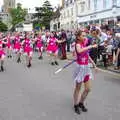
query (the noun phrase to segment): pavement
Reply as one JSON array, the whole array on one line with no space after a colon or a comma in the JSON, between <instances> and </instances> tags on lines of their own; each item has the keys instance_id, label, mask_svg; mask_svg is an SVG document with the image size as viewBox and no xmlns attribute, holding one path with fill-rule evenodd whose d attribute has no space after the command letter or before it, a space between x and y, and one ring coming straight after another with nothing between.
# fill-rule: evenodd
<instances>
[{"instance_id":1,"label":"pavement","mask_svg":"<svg viewBox=\"0 0 120 120\"><path fill-rule=\"evenodd\" d=\"M7 59L5 63L6 63L5 67L6 69L4 73L0 72L0 120L119 120L120 116L120 93L119 95L120 87L120 77L115 75L109 74L102 72L97 73L97 74L93 72L95 80L92 81L92 90L87 99L85 103L88 108L88 113L83 113L80 115L76 115L73 110L73 95L74 83L72 78L72 74L75 66L73 65L56 75L54 73L56 70L68 62L68 60L63 61L59 61L59 66L52 66L49 64L47 56L45 54L43 60L38 60L35 54L33 61L32 68L28 69L25 64L24 58L22 58L22 63L17 64L15 58Z\"/></svg>"}]
</instances>

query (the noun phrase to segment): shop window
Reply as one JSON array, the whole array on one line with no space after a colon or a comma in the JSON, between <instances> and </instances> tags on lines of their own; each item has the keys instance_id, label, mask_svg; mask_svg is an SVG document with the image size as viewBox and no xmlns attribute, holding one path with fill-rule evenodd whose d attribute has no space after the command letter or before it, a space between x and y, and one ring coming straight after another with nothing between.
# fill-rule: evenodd
<instances>
[{"instance_id":1,"label":"shop window","mask_svg":"<svg viewBox=\"0 0 120 120\"><path fill-rule=\"evenodd\" d=\"M93 21L90 21L89 23L90 25L93 24Z\"/></svg>"},{"instance_id":2,"label":"shop window","mask_svg":"<svg viewBox=\"0 0 120 120\"><path fill-rule=\"evenodd\" d=\"M95 23L99 23L99 20L95 20Z\"/></svg>"},{"instance_id":3,"label":"shop window","mask_svg":"<svg viewBox=\"0 0 120 120\"><path fill-rule=\"evenodd\" d=\"M108 24L112 29L114 26L114 20L109 20L108 23Z\"/></svg>"},{"instance_id":4,"label":"shop window","mask_svg":"<svg viewBox=\"0 0 120 120\"><path fill-rule=\"evenodd\" d=\"M120 16L118 16L117 18L117 22L118 20L120 23Z\"/></svg>"}]
</instances>

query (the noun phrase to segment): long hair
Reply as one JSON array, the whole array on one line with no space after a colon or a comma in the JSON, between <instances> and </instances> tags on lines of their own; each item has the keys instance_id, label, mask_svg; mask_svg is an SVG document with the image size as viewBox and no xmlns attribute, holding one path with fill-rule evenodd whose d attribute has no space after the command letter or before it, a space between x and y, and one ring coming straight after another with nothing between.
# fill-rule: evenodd
<instances>
[{"instance_id":1,"label":"long hair","mask_svg":"<svg viewBox=\"0 0 120 120\"><path fill-rule=\"evenodd\" d=\"M77 30L75 34L76 38L76 42L75 40L76 43L80 42L78 38L80 36L81 36L83 31L79 30L78 31Z\"/></svg>"}]
</instances>

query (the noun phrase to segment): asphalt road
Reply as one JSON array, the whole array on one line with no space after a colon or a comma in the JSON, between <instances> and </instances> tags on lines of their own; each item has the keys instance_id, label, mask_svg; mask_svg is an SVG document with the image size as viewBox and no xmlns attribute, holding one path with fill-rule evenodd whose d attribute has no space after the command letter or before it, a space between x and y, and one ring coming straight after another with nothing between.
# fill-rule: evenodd
<instances>
[{"instance_id":1,"label":"asphalt road","mask_svg":"<svg viewBox=\"0 0 120 120\"><path fill-rule=\"evenodd\" d=\"M51 66L48 62L47 57L44 57L45 60L39 61L36 56L33 59L33 63L32 68L28 69L25 65L24 58L21 64L17 64L15 59L7 59L5 67L6 69L4 73L0 73L0 120L119 120L120 118L120 77L111 75L106 73L102 73L100 72L94 75L96 79L92 81L92 90L87 99L86 104L88 108L88 113L83 113L80 115L76 115L73 110L73 93L74 83L72 79L72 73L74 68L74 64L67 69L56 75L53 74L55 70L60 67L68 61L60 61L58 66Z\"/></svg>"}]
</instances>

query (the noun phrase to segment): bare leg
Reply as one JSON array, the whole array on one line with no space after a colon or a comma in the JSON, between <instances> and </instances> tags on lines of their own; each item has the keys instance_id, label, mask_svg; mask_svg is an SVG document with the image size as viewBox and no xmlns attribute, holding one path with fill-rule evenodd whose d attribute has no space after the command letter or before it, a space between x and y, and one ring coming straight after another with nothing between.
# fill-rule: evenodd
<instances>
[{"instance_id":1,"label":"bare leg","mask_svg":"<svg viewBox=\"0 0 120 120\"><path fill-rule=\"evenodd\" d=\"M54 53L54 60L56 65L59 65L57 61L57 53Z\"/></svg>"},{"instance_id":2,"label":"bare leg","mask_svg":"<svg viewBox=\"0 0 120 120\"><path fill-rule=\"evenodd\" d=\"M80 91L82 84L83 83L76 83L76 86L74 90L74 96L73 94L74 98L74 105L77 105L78 103L78 102Z\"/></svg>"},{"instance_id":3,"label":"bare leg","mask_svg":"<svg viewBox=\"0 0 120 120\"><path fill-rule=\"evenodd\" d=\"M81 87L82 83L76 83L75 89L74 92L74 96L73 94L74 98L74 107L75 113L80 114L80 111L78 101Z\"/></svg>"},{"instance_id":4,"label":"bare leg","mask_svg":"<svg viewBox=\"0 0 120 120\"><path fill-rule=\"evenodd\" d=\"M4 64L4 61L5 57L3 55L1 58L1 70L3 73L4 70L4 66L3 68Z\"/></svg>"},{"instance_id":5,"label":"bare leg","mask_svg":"<svg viewBox=\"0 0 120 120\"><path fill-rule=\"evenodd\" d=\"M88 94L90 91L91 86L90 81L90 80L86 82L85 81L84 86L85 88L83 94L82 92L81 99L79 105L79 106L82 110L83 112L87 112L88 111L86 107L85 109L84 102L85 100L88 95Z\"/></svg>"}]
</instances>

